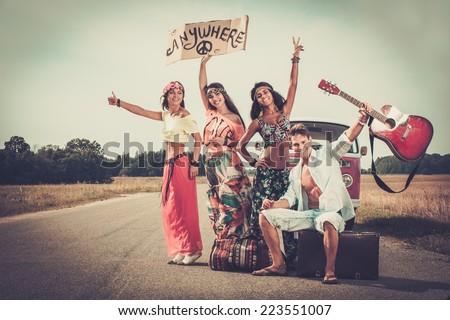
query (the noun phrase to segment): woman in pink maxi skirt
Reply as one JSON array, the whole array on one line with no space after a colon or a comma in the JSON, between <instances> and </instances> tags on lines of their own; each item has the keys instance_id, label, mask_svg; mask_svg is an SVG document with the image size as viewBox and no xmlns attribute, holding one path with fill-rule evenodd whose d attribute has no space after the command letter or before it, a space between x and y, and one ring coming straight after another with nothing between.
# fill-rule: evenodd
<instances>
[{"instance_id":1,"label":"woman in pink maxi skirt","mask_svg":"<svg viewBox=\"0 0 450 320\"><path fill-rule=\"evenodd\" d=\"M202 142L196 121L191 116L184 106L184 87L179 81L172 81L163 89L162 104L163 111L151 111L116 98L114 91L108 99L109 104L123 108L135 114L163 122L162 134L166 149L166 159L164 168L162 192L162 216L167 254L172 258L167 262L171 264L188 265L194 263L202 254L202 243L199 224L196 183L195 179L198 173L200 151ZM187 155L185 146L191 134L195 141L192 159Z\"/></svg>"}]
</instances>

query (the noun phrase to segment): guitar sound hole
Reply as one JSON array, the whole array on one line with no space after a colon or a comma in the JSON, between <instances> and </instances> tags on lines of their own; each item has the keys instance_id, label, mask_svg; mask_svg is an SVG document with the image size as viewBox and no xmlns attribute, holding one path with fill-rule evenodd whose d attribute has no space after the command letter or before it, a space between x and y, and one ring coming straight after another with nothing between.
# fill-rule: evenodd
<instances>
[{"instance_id":1,"label":"guitar sound hole","mask_svg":"<svg viewBox=\"0 0 450 320\"><path fill-rule=\"evenodd\" d=\"M391 118L389 118L385 121L385 125L390 129L394 128L396 123L394 122L396 121Z\"/></svg>"}]
</instances>

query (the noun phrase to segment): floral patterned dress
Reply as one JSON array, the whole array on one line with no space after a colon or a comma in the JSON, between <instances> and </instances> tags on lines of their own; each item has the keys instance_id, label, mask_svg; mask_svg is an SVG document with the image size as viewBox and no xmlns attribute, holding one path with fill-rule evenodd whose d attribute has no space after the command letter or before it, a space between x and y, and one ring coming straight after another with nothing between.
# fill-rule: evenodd
<instances>
[{"instance_id":1,"label":"floral patterned dress","mask_svg":"<svg viewBox=\"0 0 450 320\"><path fill-rule=\"evenodd\" d=\"M245 171L240 158L234 149L229 147L217 148L209 147L206 157L206 174L209 188L207 192L209 217L214 231L218 239L235 237L244 238L250 235L250 222L252 210L251 191L251 183ZM229 141L234 141L239 139L244 133L244 127L240 124L235 123L213 110L207 110L207 120L204 132L204 139L206 144L212 137L218 137L225 138Z\"/></svg>"}]
</instances>

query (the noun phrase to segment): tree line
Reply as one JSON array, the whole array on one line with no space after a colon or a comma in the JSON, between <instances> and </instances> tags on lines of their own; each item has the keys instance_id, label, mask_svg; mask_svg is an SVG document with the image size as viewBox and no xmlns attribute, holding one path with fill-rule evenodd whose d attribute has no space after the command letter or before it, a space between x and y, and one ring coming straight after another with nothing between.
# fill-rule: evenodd
<instances>
[{"instance_id":1,"label":"tree line","mask_svg":"<svg viewBox=\"0 0 450 320\"><path fill-rule=\"evenodd\" d=\"M91 142L87 139L72 139L63 148L53 145L47 145L40 148L35 152L31 150L30 146L23 137L13 136L10 140L4 143L4 149L0 149L0 184L37 184L78 183L111 183L114 176L162 176L165 156L165 150L137 154L133 157L128 154L118 155L116 159L109 159L104 155L101 145L95 141ZM198 175L204 175L205 171L202 160Z\"/></svg>"},{"instance_id":2,"label":"tree line","mask_svg":"<svg viewBox=\"0 0 450 320\"><path fill-rule=\"evenodd\" d=\"M425 154L423 158L412 162L405 162L398 159L394 156L388 156L377 158L375 161L375 166L377 174L409 174L416 166L420 162L418 169L417 174L450 174L450 154L443 155L437 154ZM362 173L370 173L371 169L370 168L366 170L362 169Z\"/></svg>"},{"instance_id":3,"label":"tree line","mask_svg":"<svg viewBox=\"0 0 450 320\"><path fill-rule=\"evenodd\" d=\"M4 143L5 148L0 150L0 184L87 183L111 183L114 176L162 176L165 156L165 150L136 153L134 157L129 154L118 155L116 159L105 158L101 145L95 141L91 142L87 139L72 139L62 148L52 145L43 146L35 152L30 149L30 145L22 137L14 136L8 141ZM417 174L450 174L450 154L443 155L435 154L426 154L421 161ZM376 158L375 164L378 174L407 174L411 172L418 162L403 162L392 156ZM205 175L204 161L206 156L202 155L200 161L199 175ZM361 173L370 173L370 169L363 169Z\"/></svg>"}]
</instances>

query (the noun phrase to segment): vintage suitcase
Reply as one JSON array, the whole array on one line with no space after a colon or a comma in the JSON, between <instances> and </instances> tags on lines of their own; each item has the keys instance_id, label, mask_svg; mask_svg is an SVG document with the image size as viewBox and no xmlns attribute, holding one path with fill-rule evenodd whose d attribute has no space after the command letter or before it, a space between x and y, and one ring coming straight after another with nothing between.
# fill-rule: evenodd
<instances>
[{"instance_id":1,"label":"vintage suitcase","mask_svg":"<svg viewBox=\"0 0 450 320\"><path fill-rule=\"evenodd\" d=\"M378 279L379 271L379 234L372 232L365 232L345 231L339 234L339 242L336 260L336 275L338 278L351 279L363 279L374 280ZM324 270L326 262L325 253L323 245L323 235L313 230L302 230L298 231L297 250L298 254L297 271L298 276L303 277L324 277Z\"/></svg>"},{"instance_id":2,"label":"vintage suitcase","mask_svg":"<svg viewBox=\"0 0 450 320\"><path fill-rule=\"evenodd\" d=\"M209 265L212 270L229 271L240 271L249 272L261 269L270 265L271 265L272 261L267 245L262 238L259 240L251 238L242 239L234 238L228 239L215 239L213 246L210 253L209 261Z\"/></svg>"}]
</instances>

